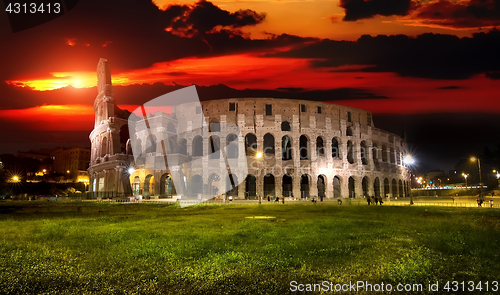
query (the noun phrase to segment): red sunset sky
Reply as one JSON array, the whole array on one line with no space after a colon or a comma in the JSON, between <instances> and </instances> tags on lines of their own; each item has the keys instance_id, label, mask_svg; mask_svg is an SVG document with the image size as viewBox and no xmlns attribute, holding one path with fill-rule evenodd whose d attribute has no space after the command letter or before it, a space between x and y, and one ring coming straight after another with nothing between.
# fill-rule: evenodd
<instances>
[{"instance_id":1,"label":"red sunset sky","mask_svg":"<svg viewBox=\"0 0 500 295\"><path fill-rule=\"evenodd\" d=\"M396 132L407 131L409 141L419 153L438 153L427 160L448 168L465 152L475 152L482 146L495 144L498 140L500 105L500 31L494 28L500 25L500 0L430 1L395 0L269 1L155 1L139 0L111 1L81 0L75 7L59 18L33 28L13 33L5 12L0 12L0 124L2 124L0 154L53 146L89 145L88 136L93 126L92 104L96 94L96 66L100 57L107 58L111 65L118 105L129 110L180 85L198 85L201 99L211 99L257 93L262 95L319 100L367 109L374 113L375 125ZM428 140L436 140L436 146L430 149ZM450 156L444 160L439 154ZM454 153L448 148L457 147Z\"/></svg>"}]
</instances>

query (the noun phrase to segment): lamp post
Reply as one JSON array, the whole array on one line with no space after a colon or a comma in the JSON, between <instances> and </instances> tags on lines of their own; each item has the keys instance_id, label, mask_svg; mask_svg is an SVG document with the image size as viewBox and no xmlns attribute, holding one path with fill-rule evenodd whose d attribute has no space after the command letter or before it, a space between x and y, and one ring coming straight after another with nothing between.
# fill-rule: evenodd
<instances>
[{"instance_id":1,"label":"lamp post","mask_svg":"<svg viewBox=\"0 0 500 295\"><path fill-rule=\"evenodd\" d=\"M466 185L466 189L467 187L467 182L468 174L462 173L462 175L465 179Z\"/></svg>"},{"instance_id":2,"label":"lamp post","mask_svg":"<svg viewBox=\"0 0 500 295\"><path fill-rule=\"evenodd\" d=\"M480 159L475 157L471 157L470 160L473 162L475 162L477 159L479 172L480 188L480 197L482 200L483 196L483 188L482 181L481 170Z\"/></svg>"}]
</instances>

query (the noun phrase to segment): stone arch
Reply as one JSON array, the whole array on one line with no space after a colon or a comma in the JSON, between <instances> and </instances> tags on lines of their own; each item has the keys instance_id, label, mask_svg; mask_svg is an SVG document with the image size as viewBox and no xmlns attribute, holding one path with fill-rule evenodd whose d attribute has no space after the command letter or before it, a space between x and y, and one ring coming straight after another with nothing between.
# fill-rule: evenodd
<instances>
[{"instance_id":1,"label":"stone arch","mask_svg":"<svg viewBox=\"0 0 500 295\"><path fill-rule=\"evenodd\" d=\"M212 136L210 136L209 145L210 145L209 147L210 159L220 159L220 140L218 136L214 135Z\"/></svg>"},{"instance_id":2,"label":"stone arch","mask_svg":"<svg viewBox=\"0 0 500 295\"><path fill-rule=\"evenodd\" d=\"M385 178L384 181L384 197L386 197L390 195L390 184L388 178Z\"/></svg>"},{"instance_id":3,"label":"stone arch","mask_svg":"<svg viewBox=\"0 0 500 295\"><path fill-rule=\"evenodd\" d=\"M133 195L138 195L142 193L140 187L140 178L139 176L135 176L134 178L133 185Z\"/></svg>"},{"instance_id":4,"label":"stone arch","mask_svg":"<svg viewBox=\"0 0 500 295\"><path fill-rule=\"evenodd\" d=\"M245 194L245 198L252 199L254 199L256 196L256 177L252 174L248 174L246 178Z\"/></svg>"},{"instance_id":5,"label":"stone arch","mask_svg":"<svg viewBox=\"0 0 500 295\"><path fill-rule=\"evenodd\" d=\"M355 193L355 180L353 176L350 176L348 182L349 198L354 198L356 197Z\"/></svg>"},{"instance_id":6,"label":"stone arch","mask_svg":"<svg viewBox=\"0 0 500 295\"><path fill-rule=\"evenodd\" d=\"M176 194L175 188L170 174L166 173L160 177L160 196L165 197L171 197Z\"/></svg>"},{"instance_id":7,"label":"stone arch","mask_svg":"<svg viewBox=\"0 0 500 295\"><path fill-rule=\"evenodd\" d=\"M275 179L274 175L270 174L266 174L264 177L263 183L264 185L264 197L267 198L267 196L274 196L275 194Z\"/></svg>"},{"instance_id":8,"label":"stone arch","mask_svg":"<svg viewBox=\"0 0 500 295\"><path fill-rule=\"evenodd\" d=\"M291 138L287 135L286 135L282 137L282 160L292 160L292 145Z\"/></svg>"},{"instance_id":9,"label":"stone arch","mask_svg":"<svg viewBox=\"0 0 500 295\"><path fill-rule=\"evenodd\" d=\"M292 175L288 174L284 174L282 180L282 188L283 196L288 197L294 196L293 195L293 188Z\"/></svg>"},{"instance_id":10,"label":"stone arch","mask_svg":"<svg viewBox=\"0 0 500 295\"><path fill-rule=\"evenodd\" d=\"M283 121L281 124L281 131L283 131L287 132L291 131L291 126L289 122L287 121Z\"/></svg>"},{"instance_id":11,"label":"stone arch","mask_svg":"<svg viewBox=\"0 0 500 295\"><path fill-rule=\"evenodd\" d=\"M186 155L188 155L187 150L187 141L185 138L181 140L179 144L179 154Z\"/></svg>"},{"instance_id":12,"label":"stone arch","mask_svg":"<svg viewBox=\"0 0 500 295\"><path fill-rule=\"evenodd\" d=\"M127 141L126 146L126 154L129 155L133 155L132 144L131 145L131 140L130 137Z\"/></svg>"},{"instance_id":13,"label":"stone arch","mask_svg":"<svg viewBox=\"0 0 500 295\"><path fill-rule=\"evenodd\" d=\"M215 174L211 174L208 179L208 195L212 198L219 196L221 193L221 184L219 175Z\"/></svg>"},{"instance_id":14,"label":"stone arch","mask_svg":"<svg viewBox=\"0 0 500 295\"><path fill-rule=\"evenodd\" d=\"M198 196L198 194L203 194L203 180L201 175L196 174L191 177L191 184L190 182L191 188L191 195L194 196Z\"/></svg>"},{"instance_id":15,"label":"stone arch","mask_svg":"<svg viewBox=\"0 0 500 295\"><path fill-rule=\"evenodd\" d=\"M367 143L364 141L363 140L360 144L360 152L361 160L363 165L368 165L368 152Z\"/></svg>"},{"instance_id":16,"label":"stone arch","mask_svg":"<svg viewBox=\"0 0 500 295\"><path fill-rule=\"evenodd\" d=\"M148 197L154 195L154 176L150 174L148 174L145 179L144 182L143 191L144 191L143 195L146 197Z\"/></svg>"},{"instance_id":17,"label":"stone arch","mask_svg":"<svg viewBox=\"0 0 500 295\"><path fill-rule=\"evenodd\" d=\"M264 154L273 154L274 156L275 150L275 140L273 135L269 133L266 133L263 138L263 150Z\"/></svg>"},{"instance_id":18,"label":"stone arch","mask_svg":"<svg viewBox=\"0 0 500 295\"><path fill-rule=\"evenodd\" d=\"M108 141L106 136L105 135L102 139L101 146L101 157L103 157L108 154Z\"/></svg>"},{"instance_id":19,"label":"stone arch","mask_svg":"<svg viewBox=\"0 0 500 295\"><path fill-rule=\"evenodd\" d=\"M116 181L115 174L113 170L109 170L106 176L107 177L106 182L106 186L105 188L108 195L108 198L113 197L113 193L115 192L116 188Z\"/></svg>"},{"instance_id":20,"label":"stone arch","mask_svg":"<svg viewBox=\"0 0 500 295\"><path fill-rule=\"evenodd\" d=\"M332 138L332 158L337 159L341 158L341 156L339 146L340 143L337 137L333 137L335 138Z\"/></svg>"},{"instance_id":21,"label":"stone arch","mask_svg":"<svg viewBox=\"0 0 500 295\"><path fill-rule=\"evenodd\" d=\"M169 137L166 142L167 144L167 154L174 154L178 152L177 143L177 142L174 137Z\"/></svg>"},{"instance_id":22,"label":"stone arch","mask_svg":"<svg viewBox=\"0 0 500 295\"><path fill-rule=\"evenodd\" d=\"M387 147L388 146L384 145L382 147L382 161L384 162L388 162L387 155Z\"/></svg>"},{"instance_id":23,"label":"stone arch","mask_svg":"<svg viewBox=\"0 0 500 295\"><path fill-rule=\"evenodd\" d=\"M316 148L317 156L320 157L326 157L326 149L324 145L324 141L322 137L320 136L318 136L316 140Z\"/></svg>"},{"instance_id":24,"label":"stone arch","mask_svg":"<svg viewBox=\"0 0 500 295\"><path fill-rule=\"evenodd\" d=\"M301 135L299 141L299 146L300 160L305 160L309 159L309 140L307 136L305 135Z\"/></svg>"},{"instance_id":25,"label":"stone arch","mask_svg":"<svg viewBox=\"0 0 500 295\"><path fill-rule=\"evenodd\" d=\"M228 196L232 196L233 198L238 196L238 179L236 175L234 174L229 174L226 180L226 189L227 193L225 194Z\"/></svg>"},{"instance_id":26,"label":"stone arch","mask_svg":"<svg viewBox=\"0 0 500 295\"><path fill-rule=\"evenodd\" d=\"M310 196L310 187L311 179L309 175L305 174L303 174L300 179L300 192L301 198L309 198Z\"/></svg>"},{"instance_id":27,"label":"stone arch","mask_svg":"<svg viewBox=\"0 0 500 295\"><path fill-rule=\"evenodd\" d=\"M398 192L397 182L394 178L392 181L392 195L393 197L397 197L398 195L397 191Z\"/></svg>"},{"instance_id":28,"label":"stone arch","mask_svg":"<svg viewBox=\"0 0 500 295\"><path fill-rule=\"evenodd\" d=\"M252 133L247 133L245 137L245 150L246 156L254 156L257 152L257 137Z\"/></svg>"},{"instance_id":29,"label":"stone arch","mask_svg":"<svg viewBox=\"0 0 500 295\"><path fill-rule=\"evenodd\" d=\"M399 189L398 192L399 197L403 197L404 195L402 180L400 179L398 182L399 185L398 186Z\"/></svg>"},{"instance_id":30,"label":"stone arch","mask_svg":"<svg viewBox=\"0 0 500 295\"><path fill-rule=\"evenodd\" d=\"M192 156L196 157L199 156L203 156L203 138L199 135L193 139L192 148Z\"/></svg>"},{"instance_id":31,"label":"stone arch","mask_svg":"<svg viewBox=\"0 0 500 295\"><path fill-rule=\"evenodd\" d=\"M362 178L362 190L363 196L368 197L369 195L369 180L367 176L366 176Z\"/></svg>"},{"instance_id":32,"label":"stone arch","mask_svg":"<svg viewBox=\"0 0 500 295\"><path fill-rule=\"evenodd\" d=\"M342 198L342 194L341 185L342 185L340 176L336 175L335 175L332 181L333 191L333 197L336 198Z\"/></svg>"},{"instance_id":33,"label":"stone arch","mask_svg":"<svg viewBox=\"0 0 500 295\"><path fill-rule=\"evenodd\" d=\"M379 149L377 144L375 143L373 143L372 146L372 158L374 163L378 163L379 159Z\"/></svg>"},{"instance_id":34,"label":"stone arch","mask_svg":"<svg viewBox=\"0 0 500 295\"><path fill-rule=\"evenodd\" d=\"M238 141L238 136L234 134L230 134L226 137L227 151L227 158L238 158L239 154Z\"/></svg>"},{"instance_id":35,"label":"stone arch","mask_svg":"<svg viewBox=\"0 0 500 295\"><path fill-rule=\"evenodd\" d=\"M347 159L350 164L353 164L355 161L355 154L354 147L352 141L349 140L347 143Z\"/></svg>"},{"instance_id":36,"label":"stone arch","mask_svg":"<svg viewBox=\"0 0 500 295\"><path fill-rule=\"evenodd\" d=\"M125 124L120 127L119 135L120 139L120 152L124 154L128 153L127 152L127 144L130 137L129 135L129 131L128 124Z\"/></svg>"},{"instance_id":37,"label":"stone arch","mask_svg":"<svg viewBox=\"0 0 500 295\"><path fill-rule=\"evenodd\" d=\"M326 180L326 176L324 175L318 175L317 182L317 187L318 197L321 198L325 198L326 196L326 187L327 185Z\"/></svg>"},{"instance_id":38,"label":"stone arch","mask_svg":"<svg viewBox=\"0 0 500 295\"><path fill-rule=\"evenodd\" d=\"M380 181L378 177L376 177L374 181L374 192L376 197L382 196L381 195Z\"/></svg>"}]
</instances>

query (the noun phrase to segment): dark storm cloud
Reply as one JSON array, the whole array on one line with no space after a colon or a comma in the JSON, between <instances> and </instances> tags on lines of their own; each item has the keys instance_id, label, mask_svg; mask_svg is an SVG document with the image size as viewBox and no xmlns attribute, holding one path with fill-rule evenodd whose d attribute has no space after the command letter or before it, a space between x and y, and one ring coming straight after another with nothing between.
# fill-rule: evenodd
<instances>
[{"instance_id":1,"label":"dark storm cloud","mask_svg":"<svg viewBox=\"0 0 500 295\"><path fill-rule=\"evenodd\" d=\"M273 36L265 40L252 40L240 34L239 28L261 22L265 14L247 10L230 13L221 9L209 2L199 2L191 6L170 6L163 12L149 0L109 0L105 1L87 0L79 3L75 8L65 15L43 25L14 34L10 33L0 36L2 43L9 46L0 46L0 80L24 79L28 73L33 79L52 71L95 71L96 65L100 57L105 57L113 62L113 68L118 71L149 67L154 63L192 56L203 56L248 51L258 48L270 48L312 40L314 38L303 38L287 35ZM185 38L164 30L173 23L180 27L193 25L196 30L203 32L204 36ZM68 38L74 42L74 47L66 44ZM220 31L212 30L221 27Z\"/></svg>"},{"instance_id":2,"label":"dark storm cloud","mask_svg":"<svg viewBox=\"0 0 500 295\"><path fill-rule=\"evenodd\" d=\"M424 25L432 25L444 27L463 28L469 28L490 27L500 25L500 0L472 0L468 2L454 2L446 0L440 0L426 4L422 4L410 18L421 20Z\"/></svg>"},{"instance_id":3,"label":"dark storm cloud","mask_svg":"<svg viewBox=\"0 0 500 295\"><path fill-rule=\"evenodd\" d=\"M344 21L355 21L360 19L364 19L373 17L377 15L385 16L398 15L402 16L407 15L412 7L412 0L373 0L369 1L361 0L341 0L340 5L345 11Z\"/></svg>"},{"instance_id":4,"label":"dark storm cloud","mask_svg":"<svg viewBox=\"0 0 500 295\"><path fill-rule=\"evenodd\" d=\"M184 36L194 36L198 34L206 34L214 31L218 27L224 27L233 31L235 29L250 25L255 25L262 22L266 17L265 13L260 13L250 10L240 10L234 13L231 13L216 6L212 3L207 1L200 1L190 7L186 5L181 7L177 6L171 6L166 9L166 13L173 9L177 12L177 15L172 19L168 28L174 33Z\"/></svg>"},{"instance_id":5,"label":"dark storm cloud","mask_svg":"<svg viewBox=\"0 0 500 295\"><path fill-rule=\"evenodd\" d=\"M273 55L275 56L309 58L317 59L310 64L314 67L329 67L349 65L368 65L372 66L361 70L368 72L395 72L402 76L409 76L442 79L463 79L475 74L487 72L498 72L500 68L500 60L497 55L500 50L500 30L491 30L490 32L474 34L472 38L467 37L461 38L452 35L428 34L423 34L414 38L403 35L389 36L381 35L374 37L367 35L362 36L356 41L335 41L326 39L301 48L295 49ZM487 76L493 78L495 74Z\"/></svg>"},{"instance_id":6,"label":"dark storm cloud","mask_svg":"<svg viewBox=\"0 0 500 295\"><path fill-rule=\"evenodd\" d=\"M240 90L232 88L222 84L209 86L197 86L197 91L201 101L208 100L230 98L261 97L290 98L320 101L327 101L357 99L378 99L387 97L378 95L356 88L342 88L326 90L308 90L301 88L278 88L274 90L258 89L246 89ZM80 89L76 89L72 87L66 87L50 91L33 91L28 88L19 88L7 85L0 89L8 99L0 100L0 109L21 109L39 106L41 100L50 105L62 105L67 103L70 96L72 104L91 105L97 94L96 87ZM115 100L118 105L140 105L166 93L180 89L190 85L181 85L179 84L169 85L159 82L153 84L149 84L122 86L114 86Z\"/></svg>"}]
</instances>

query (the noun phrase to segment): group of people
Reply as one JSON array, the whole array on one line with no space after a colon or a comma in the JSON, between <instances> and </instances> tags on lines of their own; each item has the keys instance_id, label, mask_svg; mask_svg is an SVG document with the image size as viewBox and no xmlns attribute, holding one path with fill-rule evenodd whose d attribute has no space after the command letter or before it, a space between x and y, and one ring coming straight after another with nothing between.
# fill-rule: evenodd
<instances>
[{"instance_id":1,"label":"group of people","mask_svg":"<svg viewBox=\"0 0 500 295\"><path fill-rule=\"evenodd\" d=\"M272 197L268 195L267 197L267 201L270 202L271 202L271 200L275 202L275 203L278 202L279 204L280 198L281 197L276 197L272 196ZM285 198L283 195L281 198L283 205L285 202Z\"/></svg>"},{"instance_id":2,"label":"group of people","mask_svg":"<svg viewBox=\"0 0 500 295\"><path fill-rule=\"evenodd\" d=\"M376 205L380 204L381 205L383 204L383 200L381 196L378 197L374 196L366 196L367 201L368 205L371 205L371 203L375 203Z\"/></svg>"}]
</instances>

